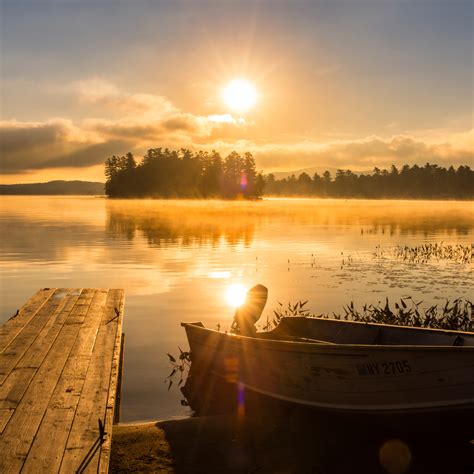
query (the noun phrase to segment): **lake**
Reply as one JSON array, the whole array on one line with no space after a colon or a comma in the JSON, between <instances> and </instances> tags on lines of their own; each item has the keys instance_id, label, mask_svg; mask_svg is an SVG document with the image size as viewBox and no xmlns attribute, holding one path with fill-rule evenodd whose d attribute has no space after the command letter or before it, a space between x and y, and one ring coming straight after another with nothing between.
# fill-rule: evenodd
<instances>
[{"instance_id":1,"label":"lake","mask_svg":"<svg viewBox=\"0 0 474 474\"><path fill-rule=\"evenodd\" d=\"M385 304L386 297L393 303L403 297L412 297L423 305L443 304L446 299L473 298L472 263L440 259L414 263L398 258L393 251L398 246L414 246L429 242L470 246L473 241L474 207L472 202L328 200L312 199L268 199L257 202L131 200L108 200L102 197L60 197L2 196L0 241L2 272L0 284L0 322L4 322L38 289L44 287L97 287L124 288L126 292L124 327L125 339L125 358L122 394L122 421L161 419L184 414L188 410L180 405L181 394L173 388L168 392L165 380L170 370L166 352L174 354L188 345L180 321L201 321L207 326L229 329L235 311L227 299L230 285L241 285L246 289L260 282L269 288L269 298L263 318L271 317L278 304L306 300L312 313L343 313L343 306L352 302L360 308L365 304Z\"/></svg>"}]
</instances>

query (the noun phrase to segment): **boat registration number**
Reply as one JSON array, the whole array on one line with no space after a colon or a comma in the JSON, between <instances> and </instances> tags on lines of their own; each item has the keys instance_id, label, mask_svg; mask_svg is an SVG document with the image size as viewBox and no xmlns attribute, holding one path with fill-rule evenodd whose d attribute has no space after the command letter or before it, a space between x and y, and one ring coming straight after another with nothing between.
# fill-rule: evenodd
<instances>
[{"instance_id":1,"label":"boat registration number","mask_svg":"<svg viewBox=\"0 0 474 474\"><path fill-rule=\"evenodd\" d=\"M360 376L374 376L395 375L406 374L412 372L412 368L408 360L398 360L394 361L377 362L364 364L357 364L357 370Z\"/></svg>"}]
</instances>

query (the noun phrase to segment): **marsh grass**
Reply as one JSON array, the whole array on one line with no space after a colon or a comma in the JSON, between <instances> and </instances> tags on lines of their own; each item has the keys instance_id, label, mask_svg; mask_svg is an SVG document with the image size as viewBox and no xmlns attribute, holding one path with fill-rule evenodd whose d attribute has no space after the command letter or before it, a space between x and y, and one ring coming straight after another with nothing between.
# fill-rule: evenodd
<instances>
[{"instance_id":1,"label":"marsh grass","mask_svg":"<svg viewBox=\"0 0 474 474\"><path fill-rule=\"evenodd\" d=\"M473 244L469 245L455 244L444 244L443 242L435 243L425 243L415 246L396 246L390 254L398 260L408 263L421 264L427 263L433 261L448 261L461 264L473 263ZM375 258L384 258L388 254L377 245L374 255Z\"/></svg>"},{"instance_id":2,"label":"marsh grass","mask_svg":"<svg viewBox=\"0 0 474 474\"><path fill-rule=\"evenodd\" d=\"M378 323L426 328L468 331L474 331L473 304L470 300L459 298L453 301L447 300L444 305L434 305L427 307L422 307L422 301L416 301L411 297L405 297L391 306L387 297L384 304L380 303L373 305L364 304L361 310L356 307L353 301L343 307L343 313L320 314L318 315L312 314L306 308L307 301L288 304L284 307L280 302L271 320L267 319L267 323L263 326L263 330L269 330L277 326L282 318L298 316L324 318L371 323Z\"/></svg>"},{"instance_id":3,"label":"marsh grass","mask_svg":"<svg viewBox=\"0 0 474 474\"><path fill-rule=\"evenodd\" d=\"M299 301L294 304L290 302L285 307L281 302L277 301L278 305L277 309L273 311L273 316L271 320L267 314L266 322L262 328L264 331L268 331L274 328L279 324L280 320L284 317L312 317L312 316L306 306L308 302L307 300L305 301Z\"/></svg>"}]
</instances>

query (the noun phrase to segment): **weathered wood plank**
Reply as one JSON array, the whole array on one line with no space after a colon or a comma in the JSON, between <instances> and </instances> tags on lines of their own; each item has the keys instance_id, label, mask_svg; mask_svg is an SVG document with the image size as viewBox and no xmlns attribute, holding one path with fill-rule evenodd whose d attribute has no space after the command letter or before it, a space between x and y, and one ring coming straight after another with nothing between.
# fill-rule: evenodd
<instances>
[{"instance_id":1,"label":"weathered wood plank","mask_svg":"<svg viewBox=\"0 0 474 474\"><path fill-rule=\"evenodd\" d=\"M107 440L102 444L101 448L98 472L107 474L110 459L111 447L111 440L114 420L115 420L114 412L117 406L116 401L118 396L117 391L120 374L121 361L123 321L124 307L124 295L121 291L119 302L116 308L118 311L117 325L110 377L110 384L108 394L104 424Z\"/></svg>"},{"instance_id":2,"label":"weathered wood plank","mask_svg":"<svg viewBox=\"0 0 474 474\"><path fill-rule=\"evenodd\" d=\"M68 302L68 298L55 298L53 294L42 306L32 319L24 326L21 329L13 340L4 349L1 355L0 362L0 386L4 383L8 376L19 361L29 349L38 337L44 340L49 329Z\"/></svg>"},{"instance_id":3,"label":"weathered wood plank","mask_svg":"<svg viewBox=\"0 0 474 474\"><path fill-rule=\"evenodd\" d=\"M75 409L71 407L66 408L58 408L47 411L38 431L39 441L36 437L21 470L22 473L57 473L64 454L64 449L75 414ZM72 474L78 471L71 471Z\"/></svg>"},{"instance_id":4,"label":"weathered wood plank","mask_svg":"<svg viewBox=\"0 0 474 474\"><path fill-rule=\"evenodd\" d=\"M16 408L25 392L31 380L34 376L37 370L36 368L24 368L13 370L4 384L0 388L0 410L13 410ZM0 433L3 432L4 426L0 423Z\"/></svg>"},{"instance_id":5,"label":"weathered wood plank","mask_svg":"<svg viewBox=\"0 0 474 474\"><path fill-rule=\"evenodd\" d=\"M4 351L0 353L0 368L3 367L4 383L0 387L0 472L76 472L80 467L82 472L107 472L110 453L112 425L113 421L120 359L124 297L123 290L65 289L48 289L36 293L18 315L7 324L12 334L0 327L0 337L3 333ZM106 433L103 444L99 443L99 418L104 424Z\"/></svg>"},{"instance_id":6,"label":"weathered wood plank","mask_svg":"<svg viewBox=\"0 0 474 474\"><path fill-rule=\"evenodd\" d=\"M0 434L3 432L4 428L7 424L14 412L14 411L13 407L9 409L0 409Z\"/></svg>"},{"instance_id":7,"label":"weathered wood plank","mask_svg":"<svg viewBox=\"0 0 474 474\"><path fill-rule=\"evenodd\" d=\"M77 301L79 300L79 296L75 290L70 289L66 293L56 311L47 322L16 364L0 387L0 409L9 408L16 408L28 386L50 349ZM15 345L21 342L21 336L15 340ZM12 363L13 359L7 356L8 363Z\"/></svg>"},{"instance_id":8,"label":"weathered wood plank","mask_svg":"<svg viewBox=\"0 0 474 474\"><path fill-rule=\"evenodd\" d=\"M47 409L22 470L22 472L58 472L62 459L86 376L97 334L105 307L108 290L99 290L95 294L93 299L62 373L55 388ZM50 441L54 439L54 446Z\"/></svg>"},{"instance_id":9,"label":"weathered wood plank","mask_svg":"<svg viewBox=\"0 0 474 474\"><path fill-rule=\"evenodd\" d=\"M59 334L21 400L18 406L0 437L2 452L0 459L0 473L14 473L20 471L27 456L34 438L45 413L55 387L73 346L81 325L86 315L94 295L95 290L84 290L69 315L68 324L64 324Z\"/></svg>"},{"instance_id":10,"label":"weathered wood plank","mask_svg":"<svg viewBox=\"0 0 474 474\"><path fill-rule=\"evenodd\" d=\"M106 306L94 346L91 360L67 444L60 470L65 473L76 472L86 459L88 455L99 439L99 432L98 419L108 425L108 418L113 419L113 406L109 409L109 404L114 396L109 399L109 393L111 381L111 377L114 373L114 363L111 357L117 346L117 335L119 327L121 336L121 325L124 299L122 290L109 290ZM96 472L99 466L100 447L87 462L87 472ZM111 441L111 428L106 435L104 445L110 447ZM103 462L108 463L108 455Z\"/></svg>"},{"instance_id":11,"label":"weathered wood plank","mask_svg":"<svg viewBox=\"0 0 474 474\"><path fill-rule=\"evenodd\" d=\"M0 354L5 349L18 334L21 330L35 315L53 294L57 290L48 288L46 289L41 289L18 310L18 314L7 321L0 327Z\"/></svg>"},{"instance_id":12,"label":"weathered wood plank","mask_svg":"<svg viewBox=\"0 0 474 474\"><path fill-rule=\"evenodd\" d=\"M117 424L120 422L121 412L121 398L123 379L123 368L125 348L125 334L123 331L121 334L119 362L118 371L116 393L115 404L114 417L113 424ZM122 328L123 326L123 317L122 319Z\"/></svg>"}]
</instances>

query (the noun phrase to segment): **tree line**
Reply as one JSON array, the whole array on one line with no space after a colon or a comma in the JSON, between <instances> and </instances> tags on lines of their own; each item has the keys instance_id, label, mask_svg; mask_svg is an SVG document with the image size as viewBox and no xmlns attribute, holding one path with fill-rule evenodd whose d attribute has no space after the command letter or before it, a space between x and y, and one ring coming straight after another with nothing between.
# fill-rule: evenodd
<instances>
[{"instance_id":1,"label":"tree line","mask_svg":"<svg viewBox=\"0 0 474 474\"><path fill-rule=\"evenodd\" d=\"M149 150L138 164L132 153L128 153L124 156L113 156L107 159L105 165L105 173L106 177L105 192L110 197L139 197L176 198L217 198L234 199L240 197L248 199L257 199L263 194L264 180L262 173L257 173L253 156L247 152L242 155L234 151L222 158L220 154L214 151L210 152L203 151L193 152L189 149L171 150L167 148L154 148Z\"/></svg>"},{"instance_id":2,"label":"tree line","mask_svg":"<svg viewBox=\"0 0 474 474\"><path fill-rule=\"evenodd\" d=\"M321 174L315 173L312 177L303 172L298 177L294 175L281 179L276 179L272 173L265 176L265 194L279 196L305 196L347 198L363 198L367 199L382 198L433 199L474 199L474 171L468 166L459 166L456 170L452 165L447 169L434 164L427 163L424 167L405 165L399 169L392 164L391 170L375 168L371 174L356 174L349 170L337 170L333 178L328 170Z\"/></svg>"},{"instance_id":3,"label":"tree line","mask_svg":"<svg viewBox=\"0 0 474 474\"><path fill-rule=\"evenodd\" d=\"M257 172L253 155L248 152L241 154L234 151L223 158L218 152L192 151L188 149L172 150L165 148L150 148L141 161L137 162L132 152L122 156L113 156L107 159L105 165L106 182L105 191L109 197L126 197L137 198L146 197L169 198L216 198L233 199L237 198L256 199L265 194L271 196L302 196L375 199L380 198L433 199L474 199L474 171L467 166L445 168L434 164L403 166L399 169L393 164L389 170L376 168L371 173L357 174L349 170L338 169L333 177L329 171L311 176L305 172L280 179L273 174L264 175Z\"/></svg>"}]
</instances>

